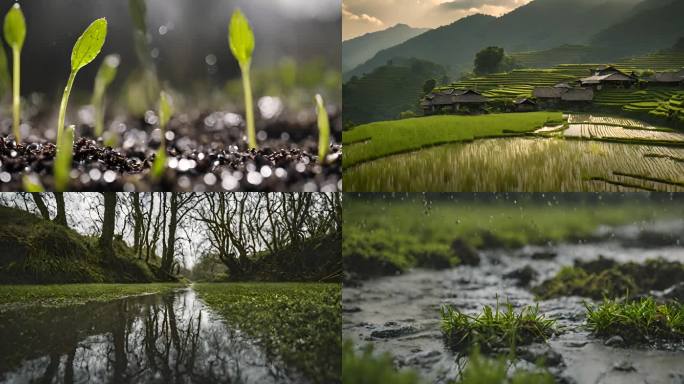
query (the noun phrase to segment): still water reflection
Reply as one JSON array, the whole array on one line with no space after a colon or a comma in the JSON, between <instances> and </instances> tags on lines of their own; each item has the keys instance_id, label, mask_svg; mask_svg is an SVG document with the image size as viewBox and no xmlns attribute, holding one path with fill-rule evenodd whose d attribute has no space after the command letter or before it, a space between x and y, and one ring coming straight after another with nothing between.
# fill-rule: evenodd
<instances>
[{"instance_id":1,"label":"still water reflection","mask_svg":"<svg viewBox=\"0 0 684 384\"><path fill-rule=\"evenodd\" d=\"M95 303L65 308L35 308L0 313L0 381L14 383L226 383L292 383L276 362L270 361L252 341L238 330L229 328L200 301L192 289L184 289L171 294L143 296L102 303Z\"/></svg>"}]
</instances>

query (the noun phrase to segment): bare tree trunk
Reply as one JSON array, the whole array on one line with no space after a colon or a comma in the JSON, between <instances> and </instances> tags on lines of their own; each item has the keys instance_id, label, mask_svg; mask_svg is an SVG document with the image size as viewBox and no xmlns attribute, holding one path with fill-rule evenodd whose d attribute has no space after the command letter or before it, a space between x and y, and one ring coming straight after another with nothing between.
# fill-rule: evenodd
<instances>
[{"instance_id":1,"label":"bare tree trunk","mask_svg":"<svg viewBox=\"0 0 684 384\"><path fill-rule=\"evenodd\" d=\"M172 273L172 266L174 258L175 242L176 231L178 222L178 200L179 198L177 193L173 192L171 196L170 210L171 214L168 229L167 245L165 249L165 253L162 258L162 264L161 269L170 274Z\"/></svg>"},{"instance_id":2,"label":"bare tree trunk","mask_svg":"<svg viewBox=\"0 0 684 384\"><path fill-rule=\"evenodd\" d=\"M99 242L101 248L107 251L112 251L112 243L115 227L116 208L117 200L116 193L112 192L104 192L104 204L105 208L102 232Z\"/></svg>"},{"instance_id":3,"label":"bare tree trunk","mask_svg":"<svg viewBox=\"0 0 684 384\"><path fill-rule=\"evenodd\" d=\"M49 211L40 193L31 193L31 195L37 207L40 212L42 217L47 220L51 220L50 219Z\"/></svg>"},{"instance_id":4,"label":"bare tree trunk","mask_svg":"<svg viewBox=\"0 0 684 384\"><path fill-rule=\"evenodd\" d=\"M62 192L55 192L54 194L56 202L57 210L57 214L54 220L57 223L66 227L68 226L66 216L64 196Z\"/></svg>"},{"instance_id":5,"label":"bare tree trunk","mask_svg":"<svg viewBox=\"0 0 684 384\"><path fill-rule=\"evenodd\" d=\"M143 219L144 219L141 207L139 194L133 191L133 203L134 235L134 250L139 259L142 255L141 253L142 245L142 237Z\"/></svg>"}]
</instances>

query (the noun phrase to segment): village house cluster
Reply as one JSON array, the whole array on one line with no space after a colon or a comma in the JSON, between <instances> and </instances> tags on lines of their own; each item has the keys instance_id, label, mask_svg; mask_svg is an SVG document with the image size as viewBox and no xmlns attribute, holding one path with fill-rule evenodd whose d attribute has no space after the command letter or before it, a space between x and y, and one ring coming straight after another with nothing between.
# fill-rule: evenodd
<instances>
[{"instance_id":1,"label":"village house cluster","mask_svg":"<svg viewBox=\"0 0 684 384\"><path fill-rule=\"evenodd\" d=\"M590 76L579 79L573 83L560 83L553 86L545 86L535 87L530 98L517 99L513 101L512 109L520 112L552 107L563 106L567 107L588 105L593 102L595 93L604 89L613 88L632 88L640 84L645 87L657 86L684 87L684 69L674 72L661 72L648 76L640 77L633 73L626 73L613 66L605 66L605 67L593 69ZM481 113L491 100L476 90L448 88L428 93L421 100L420 105L423 111L427 115L443 112L466 113Z\"/></svg>"}]
</instances>

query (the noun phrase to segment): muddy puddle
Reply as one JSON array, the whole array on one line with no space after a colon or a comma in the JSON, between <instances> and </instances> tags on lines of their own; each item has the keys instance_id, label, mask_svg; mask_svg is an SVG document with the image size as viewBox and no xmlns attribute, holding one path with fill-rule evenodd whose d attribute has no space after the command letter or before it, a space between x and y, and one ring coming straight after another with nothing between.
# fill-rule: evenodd
<instances>
[{"instance_id":1,"label":"muddy puddle","mask_svg":"<svg viewBox=\"0 0 684 384\"><path fill-rule=\"evenodd\" d=\"M0 313L0 355L4 357L0 362L0 382L15 383L287 383L298 381L285 375L277 363L270 360L252 340L238 330L230 328L202 302L190 287L170 294L141 296L101 303L95 303L63 308L49 308L37 307Z\"/></svg>"},{"instance_id":2,"label":"muddy puddle","mask_svg":"<svg viewBox=\"0 0 684 384\"><path fill-rule=\"evenodd\" d=\"M343 291L343 337L352 339L357 345L372 342L376 350L394 355L397 366L418 370L427 382L442 383L457 378L467 359L451 352L444 347L440 327L439 307L443 304L451 304L463 311L474 314L480 311L483 305L491 305L508 300L517 308L535 303L533 294L526 288L517 286L516 281L502 276L512 271L527 266L534 268L539 274L530 284L535 285L556 273L561 267L572 264L575 259L590 260L602 256L622 261L641 261L651 258L662 257L668 260L684 261L684 220L673 222L600 229L595 238L603 238L600 242L563 244L554 246L536 247L529 246L518 250L491 250L482 252L480 266L462 266L448 270L414 270L402 275L371 279L356 287L345 287ZM614 347L602 340L594 338L584 329L584 297L562 297L539 302L541 311L556 320L560 331L545 344L533 345L524 349L516 366L524 367L542 359L559 382L576 383L684 383L684 345L672 345L668 350ZM658 240L645 247L644 235ZM636 240L642 238L641 246L636 246Z\"/></svg>"}]
</instances>

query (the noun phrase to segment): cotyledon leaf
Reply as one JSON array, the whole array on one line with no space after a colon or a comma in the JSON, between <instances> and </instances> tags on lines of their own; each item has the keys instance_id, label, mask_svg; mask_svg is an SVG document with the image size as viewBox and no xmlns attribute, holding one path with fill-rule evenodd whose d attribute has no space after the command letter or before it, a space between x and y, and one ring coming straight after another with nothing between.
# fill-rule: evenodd
<instances>
[{"instance_id":1,"label":"cotyledon leaf","mask_svg":"<svg viewBox=\"0 0 684 384\"><path fill-rule=\"evenodd\" d=\"M4 28L4 33L5 39L10 46L15 49L21 49L24 43L26 35L26 27L24 15L18 3L15 3L14 5L6 15L3 28Z\"/></svg>"},{"instance_id":2,"label":"cotyledon leaf","mask_svg":"<svg viewBox=\"0 0 684 384\"><path fill-rule=\"evenodd\" d=\"M77 40L72 51L71 62L72 71L77 71L95 59L100 52L104 44L107 33L107 22L105 18L100 18L91 23L90 25Z\"/></svg>"},{"instance_id":3,"label":"cotyledon leaf","mask_svg":"<svg viewBox=\"0 0 684 384\"><path fill-rule=\"evenodd\" d=\"M250 63L255 44L254 34L248 20L239 8L233 12L229 28L229 43L231 51L241 66L242 65L247 65Z\"/></svg>"}]
</instances>

